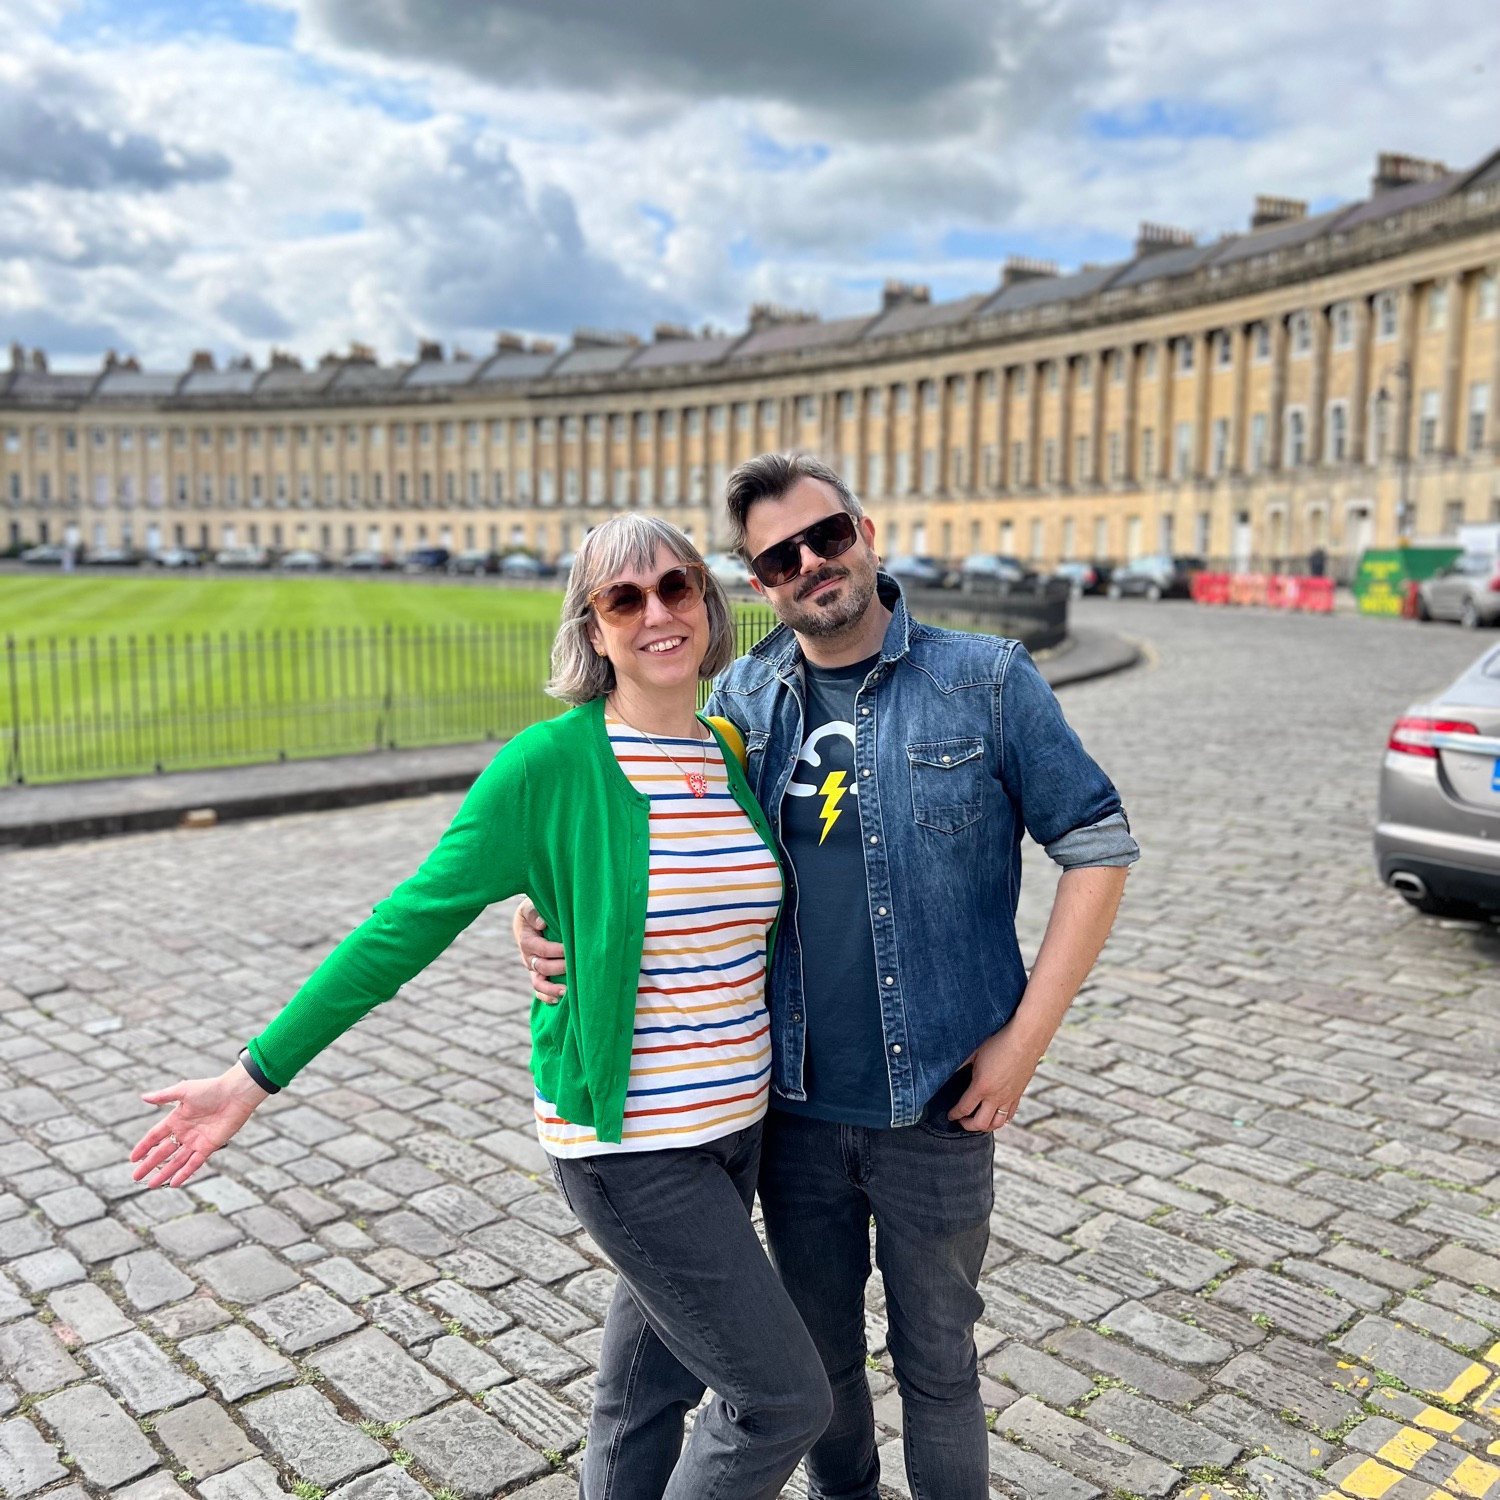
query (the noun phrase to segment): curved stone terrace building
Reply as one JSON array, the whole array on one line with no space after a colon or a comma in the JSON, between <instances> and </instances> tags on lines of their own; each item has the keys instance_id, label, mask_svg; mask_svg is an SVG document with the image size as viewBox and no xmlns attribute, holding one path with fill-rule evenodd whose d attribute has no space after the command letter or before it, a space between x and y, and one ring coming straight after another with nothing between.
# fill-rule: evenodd
<instances>
[{"instance_id":1,"label":"curved stone terrace building","mask_svg":"<svg viewBox=\"0 0 1500 1500\"><path fill-rule=\"evenodd\" d=\"M420 544L564 552L616 507L655 510L684 526L706 550L722 542L722 483L734 463L767 447L814 450L841 468L876 519L881 550L958 557L997 550L1038 561L1192 551L1240 568L1294 566L1316 547L1345 570L1366 546L1450 533L1460 521L1500 519L1500 150L1468 170L1383 153L1367 199L1313 215L1298 200L1258 197L1249 230L1203 244L1174 229L1144 224L1131 260L1072 271L1021 257L1007 262L998 288L938 303L920 286L890 283L878 312L836 320L761 305L738 334L658 327L652 340L580 331L567 350L502 334L482 358L424 345L414 362L384 366L360 345L309 368L278 354L266 370L195 356L187 372L153 373L111 356L96 374L49 373L44 354L16 349L0 383L0 509L9 538L142 547L256 545L402 552Z\"/></svg>"}]
</instances>

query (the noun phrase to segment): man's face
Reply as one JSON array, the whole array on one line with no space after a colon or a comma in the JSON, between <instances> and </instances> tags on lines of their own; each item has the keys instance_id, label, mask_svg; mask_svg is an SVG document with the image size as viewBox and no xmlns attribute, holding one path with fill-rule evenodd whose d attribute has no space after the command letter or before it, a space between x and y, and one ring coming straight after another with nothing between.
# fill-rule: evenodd
<instances>
[{"instance_id":1,"label":"man's face","mask_svg":"<svg viewBox=\"0 0 1500 1500\"><path fill-rule=\"evenodd\" d=\"M781 621L802 636L835 637L859 623L875 597L877 560L873 550L874 524L866 517L858 522L859 537L849 550L833 559L821 559L805 543L801 548L801 572L787 583L773 588L752 577L752 586L765 597ZM752 558L767 548L806 529L823 518L844 510L836 494L824 481L809 477L801 479L782 499L756 502L746 516L746 551Z\"/></svg>"}]
</instances>

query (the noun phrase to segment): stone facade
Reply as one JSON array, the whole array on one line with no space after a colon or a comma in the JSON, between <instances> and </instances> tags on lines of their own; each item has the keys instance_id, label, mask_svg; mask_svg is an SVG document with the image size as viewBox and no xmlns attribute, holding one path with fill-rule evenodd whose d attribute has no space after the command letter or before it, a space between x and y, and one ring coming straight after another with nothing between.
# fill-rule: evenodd
<instances>
[{"instance_id":1,"label":"stone facade","mask_svg":"<svg viewBox=\"0 0 1500 1500\"><path fill-rule=\"evenodd\" d=\"M1251 230L1202 245L1179 232L1144 224L1133 260L1060 276L1049 264L1013 258L995 291L935 304L922 287L891 283L878 313L833 321L763 305L735 336L660 327L652 341L581 331L566 351L502 335L488 358L424 345L416 362L383 367L361 347L308 369L281 355L264 371L196 356L187 373L154 374L112 357L98 374L57 374L17 347L0 382L0 539L74 539L88 545L317 547L336 555L366 547L398 553L423 544L564 553L614 508L659 510L711 548L722 541L717 499L732 464L768 447L814 450L841 467L878 523L882 550L960 558L980 550L1016 553L1039 562L1187 550L1245 567L1283 564L1321 545L1338 560L1401 537L1447 535L1462 521L1500 519L1500 151L1464 172L1408 158L1381 157L1371 198L1310 217L1297 201L1259 198Z\"/></svg>"}]
</instances>

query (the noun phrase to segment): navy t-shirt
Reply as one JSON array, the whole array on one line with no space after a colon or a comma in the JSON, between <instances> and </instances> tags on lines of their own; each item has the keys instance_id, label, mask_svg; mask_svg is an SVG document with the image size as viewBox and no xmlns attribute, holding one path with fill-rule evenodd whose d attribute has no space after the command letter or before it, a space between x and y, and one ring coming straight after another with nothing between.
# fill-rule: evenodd
<instances>
[{"instance_id":1,"label":"navy t-shirt","mask_svg":"<svg viewBox=\"0 0 1500 1500\"><path fill-rule=\"evenodd\" d=\"M806 1047L803 1072L807 1101L792 1101L773 1094L774 1107L844 1124L889 1128L891 1103L855 776L854 729L856 695L879 656L848 666L824 669L805 663L806 707L803 744L781 804L781 829L785 851L794 868L797 888L796 925L803 974Z\"/></svg>"}]
</instances>

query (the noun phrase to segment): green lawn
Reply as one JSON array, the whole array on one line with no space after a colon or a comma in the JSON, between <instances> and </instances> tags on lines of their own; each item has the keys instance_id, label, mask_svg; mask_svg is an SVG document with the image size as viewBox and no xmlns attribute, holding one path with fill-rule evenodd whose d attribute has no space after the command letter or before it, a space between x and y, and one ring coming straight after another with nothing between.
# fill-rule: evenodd
<instances>
[{"instance_id":1,"label":"green lawn","mask_svg":"<svg viewBox=\"0 0 1500 1500\"><path fill-rule=\"evenodd\" d=\"M393 582L337 578L67 577L0 575L0 784L123 775L505 737L564 708L542 692L560 608L561 592L453 582ZM769 610L741 610L741 650L769 628Z\"/></svg>"},{"instance_id":2,"label":"green lawn","mask_svg":"<svg viewBox=\"0 0 1500 1500\"><path fill-rule=\"evenodd\" d=\"M52 572L34 575L0 574L0 638L69 638L304 629L338 626L443 626L521 622L557 624L562 591L461 582L393 581L320 576L301 578L252 576L232 579L186 575L125 577L67 576Z\"/></svg>"}]
</instances>

